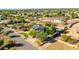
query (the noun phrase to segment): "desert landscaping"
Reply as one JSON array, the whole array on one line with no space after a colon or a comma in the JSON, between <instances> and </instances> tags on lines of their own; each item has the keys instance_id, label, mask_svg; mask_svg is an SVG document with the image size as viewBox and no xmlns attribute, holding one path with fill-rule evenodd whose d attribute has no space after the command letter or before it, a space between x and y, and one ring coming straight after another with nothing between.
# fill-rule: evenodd
<instances>
[{"instance_id":1,"label":"desert landscaping","mask_svg":"<svg viewBox=\"0 0 79 59\"><path fill-rule=\"evenodd\" d=\"M79 9L74 9L70 8L72 9L34 9L18 10L0 10L0 50L79 50Z\"/></svg>"}]
</instances>

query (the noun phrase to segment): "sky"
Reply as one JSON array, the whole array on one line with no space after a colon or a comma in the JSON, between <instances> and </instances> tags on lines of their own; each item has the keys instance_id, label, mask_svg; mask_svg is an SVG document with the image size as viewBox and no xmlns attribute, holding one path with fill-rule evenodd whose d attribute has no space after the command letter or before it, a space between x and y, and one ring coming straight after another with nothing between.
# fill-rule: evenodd
<instances>
[{"instance_id":1,"label":"sky","mask_svg":"<svg viewBox=\"0 0 79 59\"><path fill-rule=\"evenodd\" d=\"M73 7L74 8L79 7L78 3L79 5L79 1L77 0L0 0L0 9L4 8L2 9L9 8L16 8L14 9L19 8L72 8ZM74 3L75 1L75 5Z\"/></svg>"}]
</instances>

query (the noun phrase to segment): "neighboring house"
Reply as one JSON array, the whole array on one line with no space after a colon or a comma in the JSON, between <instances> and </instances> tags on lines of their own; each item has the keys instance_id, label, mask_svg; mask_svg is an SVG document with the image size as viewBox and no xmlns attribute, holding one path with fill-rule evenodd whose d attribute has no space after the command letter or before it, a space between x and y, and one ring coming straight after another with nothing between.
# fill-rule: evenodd
<instances>
[{"instance_id":1,"label":"neighboring house","mask_svg":"<svg viewBox=\"0 0 79 59\"><path fill-rule=\"evenodd\" d=\"M38 21L39 19L39 18L35 16L36 17L32 17L33 22L34 21Z\"/></svg>"},{"instance_id":2,"label":"neighboring house","mask_svg":"<svg viewBox=\"0 0 79 59\"><path fill-rule=\"evenodd\" d=\"M10 28L12 28L14 26L12 25L6 25Z\"/></svg>"},{"instance_id":3,"label":"neighboring house","mask_svg":"<svg viewBox=\"0 0 79 59\"><path fill-rule=\"evenodd\" d=\"M56 31L57 32L62 32L64 30L62 29L57 28Z\"/></svg>"},{"instance_id":4,"label":"neighboring house","mask_svg":"<svg viewBox=\"0 0 79 59\"><path fill-rule=\"evenodd\" d=\"M30 23L30 21L26 20L25 19L25 23Z\"/></svg>"},{"instance_id":5,"label":"neighboring house","mask_svg":"<svg viewBox=\"0 0 79 59\"><path fill-rule=\"evenodd\" d=\"M53 20L54 23L61 23L61 20Z\"/></svg>"},{"instance_id":6,"label":"neighboring house","mask_svg":"<svg viewBox=\"0 0 79 59\"><path fill-rule=\"evenodd\" d=\"M60 17L56 18L52 17L53 18L48 17L45 17L44 16L43 21L54 23L61 23L62 18L58 18Z\"/></svg>"}]
</instances>

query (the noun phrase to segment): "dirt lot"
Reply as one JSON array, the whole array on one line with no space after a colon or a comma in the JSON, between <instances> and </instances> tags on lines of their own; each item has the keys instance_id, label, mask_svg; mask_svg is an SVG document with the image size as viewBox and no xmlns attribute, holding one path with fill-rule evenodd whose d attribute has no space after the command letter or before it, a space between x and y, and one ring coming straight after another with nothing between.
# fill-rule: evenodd
<instances>
[{"instance_id":1,"label":"dirt lot","mask_svg":"<svg viewBox=\"0 0 79 59\"><path fill-rule=\"evenodd\" d=\"M36 42L35 44L36 39L34 38L32 39L31 37L29 40L25 40L34 46L36 46L38 49L43 50L79 50L79 48L74 48L62 43L58 42L58 41L51 43L46 43L45 45L41 46L39 46Z\"/></svg>"},{"instance_id":2,"label":"dirt lot","mask_svg":"<svg viewBox=\"0 0 79 59\"><path fill-rule=\"evenodd\" d=\"M63 44L59 42L55 42L53 43L49 46L45 48L46 47L42 47L43 50L79 50L79 48L74 48L67 45Z\"/></svg>"},{"instance_id":3,"label":"dirt lot","mask_svg":"<svg viewBox=\"0 0 79 59\"><path fill-rule=\"evenodd\" d=\"M67 35L71 36L77 39L78 37L79 39L79 33L77 33L77 29L79 29L79 23L78 23L74 25L73 26L70 30L69 28Z\"/></svg>"}]
</instances>

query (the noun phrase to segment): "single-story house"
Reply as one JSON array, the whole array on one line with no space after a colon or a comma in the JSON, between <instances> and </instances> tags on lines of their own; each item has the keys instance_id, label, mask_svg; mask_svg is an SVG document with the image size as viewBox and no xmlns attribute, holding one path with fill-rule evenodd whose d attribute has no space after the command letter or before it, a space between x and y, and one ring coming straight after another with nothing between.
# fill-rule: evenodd
<instances>
[{"instance_id":1,"label":"single-story house","mask_svg":"<svg viewBox=\"0 0 79 59\"><path fill-rule=\"evenodd\" d=\"M45 27L39 24L35 24L37 25L33 25L32 28L39 31L44 31Z\"/></svg>"}]
</instances>

